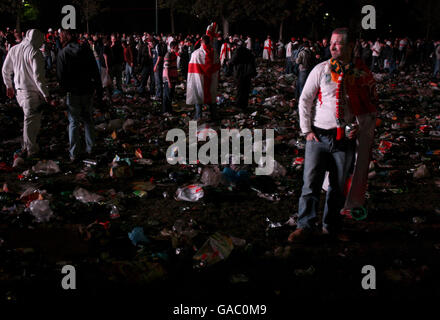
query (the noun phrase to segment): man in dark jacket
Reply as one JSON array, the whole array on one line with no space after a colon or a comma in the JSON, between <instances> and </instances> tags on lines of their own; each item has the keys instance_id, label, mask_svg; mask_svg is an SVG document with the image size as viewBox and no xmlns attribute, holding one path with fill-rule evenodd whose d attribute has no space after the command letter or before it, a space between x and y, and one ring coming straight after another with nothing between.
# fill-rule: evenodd
<instances>
[{"instance_id":1,"label":"man in dark jacket","mask_svg":"<svg viewBox=\"0 0 440 320\"><path fill-rule=\"evenodd\" d=\"M298 66L298 77L297 81L296 90L297 100L300 97L306 81L309 73L314 66L313 60L313 56L309 48L310 44L306 41L300 49L297 57L296 62Z\"/></svg>"},{"instance_id":2,"label":"man in dark jacket","mask_svg":"<svg viewBox=\"0 0 440 320\"><path fill-rule=\"evenodd\" d=\"M123 49L121 43L118 39L116 35L112 34L110 38L111 42L109 46L105 48L105 53L107 54L107 58L108 70L110 78L113 83L113 79L116 78L116 88L122 92L122 67L124 60Z\"/></svg>"},{"instance_id":3,"label":"man in dark jacket","mask_svg":"<svg viewBox=\"0 0 440 320\"><path fill-rule=\"evenodd\" d=\"M60 86L66 93L66 101L69 123L69 127L70 157L71 161L76 161L80 155L80 124L83 123L85 131L86 152L91 155L94 145L94 134L93 111L92 104L94 91L96 90L98 98L102 97L102 88L101 79L93 53L87 44L79 44L70 30L63 30L59 36L63 45L63 49L59 51L57 62L57 76Z\"/></svg>"},{"instance_id":4,"label":"man in dark jacket","mask_svg":"<svg viewBox=\"0 0 440 320\"><path fill-rule=\"evenodd\" d=\"M251 85L251 80L256 74L255 58L251 51L245 47L241 41L239 41L237 47L234 51L232 57L229 63L233 68L233 75L235 80L237 84L237 106L243 109L247 109Z\"/></svg>"},{"instance_id":5,"label":"man in dark jacket","mask_svg":"<svg viewBox=\"0 0 440 320\"><path fill-rule=\"evenodd\" d=\"M141 43L137 57L137 62L139 66L140 70L141 79L137 91L141 94L145 92L145 86L150 78L150 95L155 95L155 82L154 78L153 65L152 50L154 46L153 42L150 39L149 41L145 35Z\"/></svg>"},{"instance_id":6,"label":"man in dark jacket","mask_svg":"<svg viewBox=\"0 0 440 320\"><path fill-rule=\"evenodd\" d=\"M164 57L167 52L167 48L166 43L162 41L160 37L156 37L158 38L157 44L154 47L152 51L153 59L153 67L156 89L156 94L155 99L158 100L162 99L163 89L162 84L163 86L163 71Z\"/></svg>"}]
</instances>

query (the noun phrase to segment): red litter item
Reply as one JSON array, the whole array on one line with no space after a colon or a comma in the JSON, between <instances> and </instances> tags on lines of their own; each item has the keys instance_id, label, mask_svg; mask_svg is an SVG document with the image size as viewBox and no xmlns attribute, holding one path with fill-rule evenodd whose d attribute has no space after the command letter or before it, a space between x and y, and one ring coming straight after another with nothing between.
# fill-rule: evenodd
<instances>
[{"instance_id":1,"label":"red litter item","mask_svg":"<svg viewBox=\"0 0 440 320\"><path fill-rule=\"evenodd\" d=\"M143 157L142 152L140 148L138 148L135 152L135 156L140 159L144 158Z\"/></svg>"},{"instance_id":2,"label":"red litter item","mask_svg":"<svg viewBox=\"0 0 440 320\"><path fill-rule=\"evenodd\" d=\"M204 195L204 191L202 187L202 185L194 184L196 185L190 185L185 187L179 188L177 189L175 199L179 201L180 200L192 202L195 202L201 199Z\"/></svg>"},{"instance_id":3,"label":"red litter item","mask_svg":"<svg viewBox=\"0 0 440 320\"><path fill-rule=\"evenodd\" d=\"M419 127L419 130L424 133L428 131L431 127L430 125L423 125Z\"/></svg>"},{"instance_id":4,"label":"red litter item","mask_svg":"<svg viewBox=\"0 0 440 320\"><path fill-rule=\"evenodd\" d=\"M105 230L108 230L110 227L110 222L108 221L104 222L99 222L99 224L103 226Z\"/></svg>"},{"instance_id":5,"label":"red litter item","mask_svg":"<svg viewBox=\"0 0 440 320\"><path fill-rule=\"evenodd\" d=\"M387 141L383 140L382 140L379 145L378 149L380 150L378 151L384 152L384 153L390 150L392 146L392 142Z\"/></svg>"}]
</instances>

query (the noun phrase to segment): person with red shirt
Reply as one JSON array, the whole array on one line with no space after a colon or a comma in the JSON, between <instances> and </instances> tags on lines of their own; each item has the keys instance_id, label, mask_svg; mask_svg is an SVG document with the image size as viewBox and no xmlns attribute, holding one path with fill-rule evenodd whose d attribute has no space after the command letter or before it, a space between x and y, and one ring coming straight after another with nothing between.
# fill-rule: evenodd
<instances>
[{"instance_id":1,"label":"person with red shirt","mask_svg":"<svg viewBox=\"0 0 440 320\"><path fill-rule=\"evenodd\" d=\"M122 43L124 60L125 64L125 85L128 85L133 78L136 83L136 79L133 73L133 68L134 64L133 53L131 47L126 43L128 42L124 41Z\"/></svg>"}]
</instances>

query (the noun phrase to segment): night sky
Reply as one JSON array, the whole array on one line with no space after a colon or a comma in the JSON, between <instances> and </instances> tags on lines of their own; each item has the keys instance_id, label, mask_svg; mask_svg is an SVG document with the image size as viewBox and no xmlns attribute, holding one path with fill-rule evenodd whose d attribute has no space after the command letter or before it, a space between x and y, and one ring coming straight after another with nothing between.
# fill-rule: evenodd
<instances>
[{"instance_id":1,"label":"night sky","mask_svg":"<svg viewBox=\"0 0 440 320\"><path fill-rule=\"evenodd\" d=\"M423 37L427 36L428 23L431 18L432 24L428 34L431 39L439 36L439 21L434 17L439 15L439 5L437 1L427 0L419 1L411 0L389 1L349 1L336 0L332 1L322 1L322 6L314 18L304 18L298 23L293 16L286 20L284 27L284 38L290 38L291 35L312 37L328 35L334 27L345 25L359 25L361 20L361 7L365 4L375 5L377 12L377 30L364 33L364 37L389 36L398 36ZM155 0L146 1L132 0L119 1L111 0L106 1L100 14L94 18L90 25L92 31L102 31L106 32L115 31L125 32L140 31L154 31L155 23ZM34 0L39 8L39 15L37 20L22 23L25 30L29 27L38 27L42 29L53 28L59 28L62 17L61 10L62 5L71 4L67 1L50 1ZM261 36L267 33L278 35L279 26L271 25L266 25L260 21L250 18L231 23L231 32L248 34ZM202 32L209 19L197 19L194 15L175 13L176 32ZM170 32L170 26L169 9L160 9L159 18L159 32ZM2 27L15 25L15 17L2 13ZM80 30L86 28L78 15L78 26ZM324 20L325 13L329 13L329 19Z\"/></svg>"}]
</instances>

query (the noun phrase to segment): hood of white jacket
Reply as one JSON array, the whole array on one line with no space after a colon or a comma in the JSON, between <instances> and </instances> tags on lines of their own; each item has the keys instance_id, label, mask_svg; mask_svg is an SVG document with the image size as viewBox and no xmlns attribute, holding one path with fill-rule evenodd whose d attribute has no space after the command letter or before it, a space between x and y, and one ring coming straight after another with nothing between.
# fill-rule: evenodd
<instances>
[{"instance_id":1,"label":"hood of white jacket","mask_svg":"<svg viewBox=\"0 0 440 320\"><path fill-rule=\"evenodd\" d=\"M39 49L42 45L44 41L44 36L42 32L37 29L31 29L27 31L25 36L25 40L29 42L35 49Z\"/></svg>"}]
</instances>

